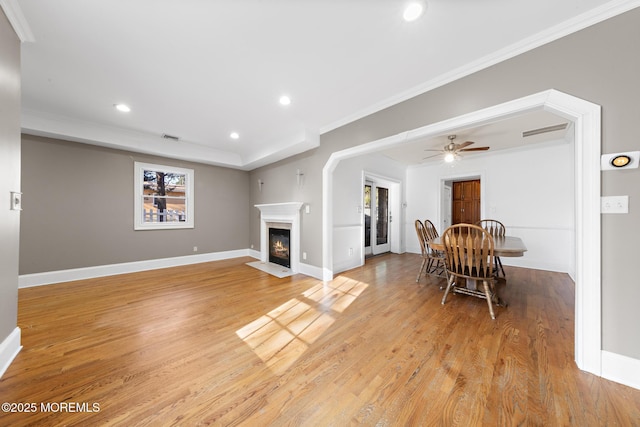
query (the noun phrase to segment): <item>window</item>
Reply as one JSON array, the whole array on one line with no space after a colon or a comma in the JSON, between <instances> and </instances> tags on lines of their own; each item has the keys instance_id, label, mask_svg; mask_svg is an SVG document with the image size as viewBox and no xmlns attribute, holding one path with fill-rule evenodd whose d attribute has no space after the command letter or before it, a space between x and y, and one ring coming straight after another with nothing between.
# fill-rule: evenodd
<instances>
[{"instance_id":1,"label":"window","mask_svg":"<svg viewBox=\"0 0 640 427\"><path fill-rule=\"evenodd\" d=\"M134 177L135 184L134 193L135 197L134 206L134 230L190 228L194 228L193 207L194 203L193 188L193 170L175 167L135 162Z\"/></svg>"}]
</instances>

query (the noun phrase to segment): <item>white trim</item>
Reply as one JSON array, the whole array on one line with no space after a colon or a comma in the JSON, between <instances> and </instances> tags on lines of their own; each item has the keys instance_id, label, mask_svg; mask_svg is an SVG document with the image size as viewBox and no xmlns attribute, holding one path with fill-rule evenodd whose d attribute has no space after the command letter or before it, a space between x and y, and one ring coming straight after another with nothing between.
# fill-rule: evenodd
<instances>
[{"instance_id":1,"label":"white trim","mask_svg":"<svg viewBox=\"0 0 640 427\"><path fill-rule=\"evenodd\" d=\"M575 360L578 368L601 376L601 280L600 165L601 143L601 106L552 89L515 100L398 134L385 138L332 153L323 169L323 265L325 281L333 278L333 205L331 196L333 187L333 172L341 160L395 146L403 142L455 132L461 128L475 127L503 119L543 109L574 121L575 131L574 157L575 161L576 256Z\"/></svg>"},{"instance_id":2,"label":"white trim","mask_svg":"<svg viewBox=\"0 0 640 427\"><path fill-rule=\"evenodd\" d=\"M134 230L140 231L144 230L177 229L194 228L194 206L195 202L194 185L194 170L190 169L165 165L147 163L135 161L134 164ZM185 175L185 212L186 220L179 222L145 222L143 218L144 205L142 200L143 196L144 174L145 171L153 171L181 175Z\"/></svg>"},{"instance_id":3,"label":"white trim","mask_svg":"<svg viewBox=\"0 0 640 427\"><path fill-rule=\"evenodd\" d=\"M293 273L298 273L300 266L300 250L301 246L300 231L300 209L304 202L286 202L284 203L263 204L253 205L261 211L261 229L260 233L261 247L261 255L260 260L265 263L268 262L269 253L268 246L268 223L284 223L291 224L290 239L291 248L290 255L290 267Z\"/></svg>"},{"instance_id":4,"label":"white trim","mask_svg":"<svg viewBox=\"0 0 640 427\"><path fill-rule=\"evenodd\" d=\"M114 264L81 268L20 275L18 288L25 288L52 284L71 281L89 279L150 270L224 260L248 256L257 259L261 259L261 253L253 249L234 250L160 259ZM322 268L307 264L299 263L299 273L318 279L323 281L323 272ZM0 363L1 361L1 348L0 344Z\"/></svg>"},{"instance_id":5,"label":"white trim","mask_svg":"<svg viewBox=\"0 0 640 427\"><path fill-rule=\"evenodd\" d=\"M0 378L1 378L22 348L21 343L21 331L19 327L16 327L0 344Z\"/></svg>"},{"instance_id":6,"label":"white trim","mask_svg":"<svg viewBox=\"0 0 640 427\"><path fill-rule=\"evenodd\" d=\"M602 377L636 389L640 389L640 360L602 350Z\"/></svg>"},{"instance_id":7,"label":"white trim","mask_svg":"<svg viewBox=\"0 0 640 427\"><path fill-rule=\"evenodd\" d=\"M235 258L252 255L249 249L236 250L175 257L106 265L30 274L19 275L19 288L24 288L51 284L63 282L109 276L113 275L131 273L149 270L208 262Z\"/></svg>"},{"instance_id":8,"label":"white trim","mask_svg":"<svg viewBox=\"0 0 640 427\"><path fill-rule=\"evenodd\" d=\"M16 34L21 42L35 42L35 38L29 25L17 0L0 0L0 6L3 10L7 18L11 24Z\"/></svg>"},{"instance_id":9,"label":"white trim","mask_svg":"<svg viewBox=\"0 0 640 427\"><path fill-rule=\"evenodd\" d=\"M364 200L364 187L366 182L370 182L377 187L380 184L388 187L389 191L388 209L393 218L395 216L395 221L391 218L388 228L388 237L390 252L395 253L401 253L403 240L402 213L402 201L404 198L404 181L401 179L393 178L363 169L362 171L361 194L360 200ZM365 226L364 221L364 215L361 215L361 225L362 229L360 246L364 248L365 241L364 230ZM365 255L364 251L361 251L360 265L364 264Z\"/></svg>"},{"instance_id":10,"label":"white trim","mask_svg":"<svg viewBox=\"0 0 640 427\"><path fill-rule=\"evenodd\" d=\"M23 133L31 135L53 138L58 138L83 143L188 161L245 170L252 170L318 147L320 138L316 130L308 129L287 136L278 144L266 144L262 151L251 153L251 158L247 159L235 152L218 149L182 139L179 144L159 144L157 134L84 121L74 117L22 108L21 127Z\"/></svg>"},{"instance_id":11,"label":"white trim","mask_svg":"<svg viewBox=\"0 0 640 427\"><path fill-rule=\"evenodd\" d=\"M323 270L322 268L307 264L303 263L299 263L299 271L298 273L306 275L314 278L319 280L323 280Z\"/></svg>"},{"instance_id":12,"label":"white trim","mask_svg":"<svg viewBox=\"0 0 640 427\"><path fill-rule=\"evenodd\" d=\"M254 249L248 249L249 253L248 255L254 258L259 260L261 259L261 255L260 251L258 251Z\"/></svg>"},{"instance_id":13,"label":"white trim","mask_svg":"<svg viewBox=\"0 0 640 427\"><path fill-rule=\"evenodd\" d=\"M482 217L486 218L490 216L482 214L486 211L486 199L483 195L487 194L486 185L487 178L485 170L464 172L440 176L440 183L438 189L438 194L436 206L436 214L435 219L441 230L445 230L447 227L444 222L445 218L444 209L445 208L443 198L445 191L445 186L447 182L452 182L472 180L480 180L481 207L480 205L481 218Z\"/></svg>"}]
</instances>

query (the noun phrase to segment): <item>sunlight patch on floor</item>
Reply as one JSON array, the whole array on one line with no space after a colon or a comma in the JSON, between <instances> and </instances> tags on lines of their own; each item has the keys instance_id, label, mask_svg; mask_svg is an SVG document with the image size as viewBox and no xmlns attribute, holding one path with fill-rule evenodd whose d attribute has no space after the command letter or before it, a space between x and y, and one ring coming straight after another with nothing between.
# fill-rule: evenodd
<instances>
[{"instance_id":1,"label":"sunlight patch on floor","mask_svg":"<svg viewBox=\"0 0 640 427\"><path fill-rule=\"evenodd\" d=\"M355 301L369 285L339 275L333 281L325 283L320 282L303 292L299 298L293 298L236 331L236 335L245 342L266 365L276 374L282 374L305 352L309 345L318 339L335 321L337 316Z\"/></svg>"}]
</instances>

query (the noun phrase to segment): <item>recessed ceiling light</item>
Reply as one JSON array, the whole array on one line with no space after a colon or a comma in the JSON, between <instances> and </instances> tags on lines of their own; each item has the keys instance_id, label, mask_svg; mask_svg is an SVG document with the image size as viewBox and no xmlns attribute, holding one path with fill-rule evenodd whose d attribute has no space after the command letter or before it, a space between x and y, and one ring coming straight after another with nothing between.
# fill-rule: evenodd
<instances>
[{"instance_id":1,"label":"recessed ceiling light","mask_svg":"<svg viewBox=\"0 0 640 427\"><path fill-rule=\"evenodd\" d=\"M423 13L425 8L425 3L418 1L413 1L408 3L404 10L403 17L405 21L410 22L415 20L419 18Z\"/></svg>"},{"instance_id":2,"label":"recessed ceiling light","mask_svg":"<svg viewBox=\"0 0 640 427\"><path fill-rule=\"evenodd\" d=\"M125 104L114 104L114 106L118 111L123 112L129 112L131 111L130 107Z\"/></svg>"},{"instance_id":3,"label":"recessed ceiling light","mask_svg":"<svg viewBox=\"0 0 640 427\"><path fill-rule=\"evenodd\" d=\"M291 104L291 100L289 96L286 95L282 95L279 99L279 103L284 106L286 106Z\"/></svg>"},{"instance_id":4,"label":"recessed ceiling light","mask_svg":"<svg viewBox=\"0 0 640 427\"><path fill-rule=\"evenodd\" d=\"M239 139L239 134L237 132L233 132L230 134L230 138L233 139L237 139L235 140Z\"/></svg>"}]
</instances>

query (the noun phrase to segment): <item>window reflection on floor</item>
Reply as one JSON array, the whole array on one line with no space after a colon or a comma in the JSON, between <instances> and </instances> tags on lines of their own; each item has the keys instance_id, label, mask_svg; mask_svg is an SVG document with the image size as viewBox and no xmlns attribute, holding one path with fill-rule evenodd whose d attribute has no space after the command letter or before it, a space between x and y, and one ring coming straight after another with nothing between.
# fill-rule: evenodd
<instances>
[{"instance_id":1,"label":"window reflection on floor","mask_svg":"<svg viewBox=\"0 0 640 427\"><path fill-rule=\"evenodd\" d=\"M308 346L320 337L335 321L338 315L344 311L369 285L338 275L333 281L326 283L320 282L302 293L300 297L292 299L236 331L236 335L244 341L265 363L275 374L281 374L295 362L306 350Z\"/></svg>"}]
</instances>

